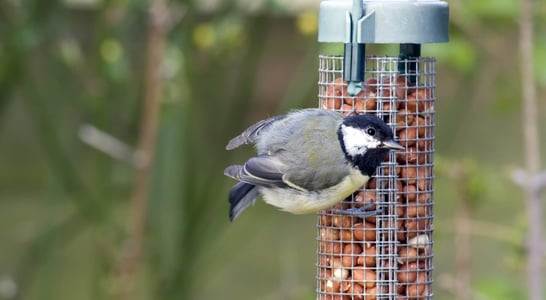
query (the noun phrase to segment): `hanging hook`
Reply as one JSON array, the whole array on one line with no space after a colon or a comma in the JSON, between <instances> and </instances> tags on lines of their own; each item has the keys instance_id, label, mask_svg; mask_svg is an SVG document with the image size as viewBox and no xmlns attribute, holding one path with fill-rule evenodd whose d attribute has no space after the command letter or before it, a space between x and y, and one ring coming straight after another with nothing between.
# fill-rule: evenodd
<instances>
[{"instance_id":1,"label":"hanging hook","mask_svg":"<svg viewBox=\"0 0 546 300\"><path fill-rule=\"evenodd\" d=\"M362 89L362 82L364 81L365 73L365 44L357 42L357 34L358 28L357 23L364 15L363 3L362 0L353 0L351 11L346 11L346 33L344 49L344 69L343 78L348 84L347 91L350 96L356 96Z\"/></svg>"}]
</instances>

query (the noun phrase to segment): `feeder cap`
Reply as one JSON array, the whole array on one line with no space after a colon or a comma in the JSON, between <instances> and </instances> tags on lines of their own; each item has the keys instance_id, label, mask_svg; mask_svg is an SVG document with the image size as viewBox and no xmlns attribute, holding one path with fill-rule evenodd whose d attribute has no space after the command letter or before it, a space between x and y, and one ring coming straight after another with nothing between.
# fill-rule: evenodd
<instances>
[{"instance_id":1,"label":"feeder cap","mask_svg":"<svg viewBox=\"0 0 546 300\"><path fill-rule=\"evenodd\" d=\"M353 0L326 0L321 2L319 12L318 42L341 42L348 43L353 42L367 44L380 44L384 43L395 44L414 44L447 42L449 38L448 28L449 16L449 8L447 2L435 0L363 0L362 16L354 16L350 15L353 5ZM355 28L357 32L351 33L351 27ZM353 36L355 41L348 40Z\"/></svg>"}]
</instances>

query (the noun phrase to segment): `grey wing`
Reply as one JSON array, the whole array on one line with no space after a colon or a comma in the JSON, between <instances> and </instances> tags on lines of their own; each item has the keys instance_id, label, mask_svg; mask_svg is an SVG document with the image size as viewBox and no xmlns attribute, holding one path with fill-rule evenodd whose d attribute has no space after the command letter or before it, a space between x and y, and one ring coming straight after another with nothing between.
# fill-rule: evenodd
<instances>
[{"instance_id":1,"label":"grey wing","mask_svg":"<svg viewBox=\"0 0 546 300\"><path fill-rule=\"evenodd\" d=\"M274 157L265 155L264 156L260 156L249 159L243 166L238 165L230 166L224 170L224 174L237 180L255 185L269 187L285 187L287 186L283 179L284 174L283 172L284 164Z\"/></svg>"},{"instance_id":2,"label":"grey wing","mask_svg":"<svg viewBox=\"0 0 546 300\"><path fill-rule=\"evenodd\" d=\"M264 128L266 128L273 123L286 117L286 115L280 115L271 118L260 121L246 129L245 131L236 137L230 140L226 147L227 150L231 150L236 148L242 145L247 144L254 142L256 138Z\"/></svg>"},{"instance_id":3,"label":"grey wing","mask_svg":"<svg viewBox=\"0 0 546 300\"><path fill-rule=\"evenodd\" d=\"M289 169L275 156L264 155L252 158L243 165L233 165L225 169L224 174L237 180L259 186L270 187L288 187L303 191L319 191L338 184L346 176L350 174L346 165L332 165L326 159L323 163L323 166L319 168L312 168L302 165L294 165Z\"/></svg>"},{"instance_id":4,"label":"grey wing","mask_svg":"<svg viewBox=\"0 0 546 300\"><path fill-rule=\"evenodd\" d=\"M351 168L348 163L339 144L336 130L331 130L336 127L338 122L334 119L317 119L311 120L304 125L308 128L301 128L306 131L300 134L298 138L293 138L284 146L287 150L276 153L281 161L285 162L288 167L285 172L285 181L309 191L316 191L328 188L337 184L350 174Z\"/></svg>"},{"instance_id":5,"label":"grey wing","mask_svg":"<svg viewBox=\"0 0 546 300\"><path fill-rule=\"evenodd\" d=\"M325 165L324 168L314 169L309 169L301 168L286 173L283 177L283 181L290 186L301 190L314 191L318 191L326 189L340 183L345 177L349 175L349 168L344 166L338 167L329 167Z\"/></svg>"}]
</instances>

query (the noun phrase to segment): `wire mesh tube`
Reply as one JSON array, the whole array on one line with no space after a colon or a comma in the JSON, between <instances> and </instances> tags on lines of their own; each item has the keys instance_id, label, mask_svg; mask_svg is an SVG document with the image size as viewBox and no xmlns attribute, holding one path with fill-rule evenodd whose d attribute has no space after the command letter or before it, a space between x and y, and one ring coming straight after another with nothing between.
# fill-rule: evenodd
<instances>
[{"instance_id":1,"label":"wire mesh tube","mask_svg":"<svg viewBox=\"0 0 546 300\"><path fill-rule=\"evenodd\" d=\"M339 111L346 115L350 113L374 113L392 127L398 140L405 150L391 153L364 187L335 207L340 208L361 207L365 204L372 203L371 209L380 209L383 213L365 219L336 214L329 210L318 212L317 229L317 299L323 300L330 299L432 299L432 259L433 181L435 60L431 58L400 59L396 57L366 57L366 79L363 90L355 97L347 95L347 88L341 77L343 73L343 56L319 56L319 107Z\"/></svg>"}]
</instances>

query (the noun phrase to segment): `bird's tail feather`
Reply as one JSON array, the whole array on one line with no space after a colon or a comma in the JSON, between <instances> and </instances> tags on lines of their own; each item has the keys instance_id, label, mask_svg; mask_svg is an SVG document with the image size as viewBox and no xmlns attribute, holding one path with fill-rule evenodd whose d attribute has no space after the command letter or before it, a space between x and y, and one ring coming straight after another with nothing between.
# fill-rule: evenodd
<instances>
[{"instance_id":1,"label":"bird's tail feather","mask_svg":"<svg viewBox=\"0 0 546 300\"><path fill-rule=\"evenodd\" d=\"M254 204L259 194L258 190L255 185L250 184L242 182L240 182L235 185L231 188L229 195L230 209L229 216L231 221L235 220L243 210Z\"/></svg>"}]
</instances>

